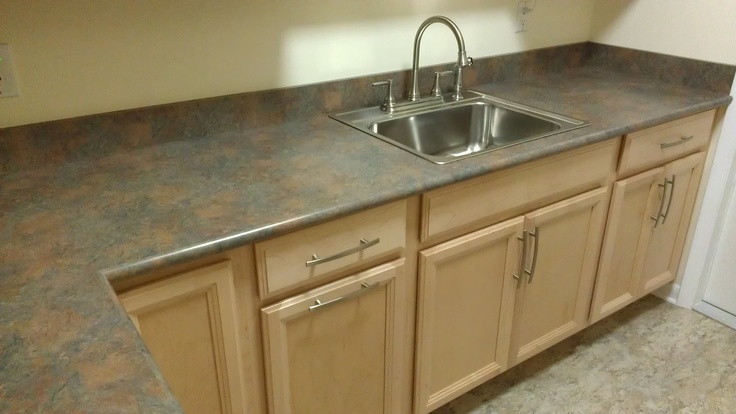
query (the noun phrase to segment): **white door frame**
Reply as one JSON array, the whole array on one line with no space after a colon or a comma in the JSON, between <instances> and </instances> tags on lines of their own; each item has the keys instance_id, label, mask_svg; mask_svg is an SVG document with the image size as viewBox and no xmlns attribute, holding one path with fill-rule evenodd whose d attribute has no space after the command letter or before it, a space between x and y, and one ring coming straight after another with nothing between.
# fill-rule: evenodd
<instances>
[{"instance_id":1,"label":"white door frame","mask_svg":"<svg viewBox=\"0 0 736 414\"><path fill-rule=\"evenodd\" d=\"M682 263L684 270L682 279L680 284L670 289L669 298L678 305L687 308L702 308L706 305L701 305L706 284L711 271L716 248L720 239L720 231L722 227L728 202L731 197L730 191L736 179L736 103L732 103L726 111L720 124L717 119L715 128L720 128L720 133L707 182L702 183L706 186L689 251L686 261ZM736 96L736 81L734 81L731 91L731 96ZM693 246L708 246L707 249L694 249ZM720 320L722 316L708 315Z\"/></svg>"}]
</instances>

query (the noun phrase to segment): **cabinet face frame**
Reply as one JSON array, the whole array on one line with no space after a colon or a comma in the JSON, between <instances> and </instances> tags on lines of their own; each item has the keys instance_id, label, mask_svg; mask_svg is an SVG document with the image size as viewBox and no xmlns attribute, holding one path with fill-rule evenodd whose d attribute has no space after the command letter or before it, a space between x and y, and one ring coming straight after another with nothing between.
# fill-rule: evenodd
<instances>
[{"instance_id":1,"label":"cabinet face frame","mask_svg":"<svg viewBox=\"0 0 736 414\"><path fill-rule=\"evenodd\" d=\"M436 408L504 371L508 365L508 354L515 295L517 280L513 277L520 273L521 239L524 220L522 216L465 235L420 252L418 295L417 333L415 375L415 394L414 413L426 413ZM476 366L474 370L459 378L444 378L445 387L433 394L429 387L434 377L442 377L444 373L433 371L432 359L434 342L437 335L442 335L442 331L435 331L435 310L443 300L442 295L436 288L439 276L438 267L446 260L461 260L465 255L502 244L505 252L505 263L500 274L480 275L484 278L501 279L501 304L477 303L472 307L481 312L491 306L499 306L499 317L496 332L495 355L487 355L490 364ZM475 320L456 320L457 324L473 324ZM458 341L472 340L474 338L452 338Z\"/></svg>"},{"instance_id":2,"label":"cabinet face frame","mask_svg":"<svg viewBox=\"0 0 736 414\"><path fill-rule=\"evenodd\" d=\"M528 327L525 323L525 311L533 310L534 303L531 303L530 290L536 287L530 284L528 276L521 282L521 287L517 292L511 342L510 362L512 366L533 356L588 326L588 318L599 255L605 215L608 205L608 188L599 188L540 209L526 215L525 231L537 234L528 250L525 268L532 268L533 250L538 248L540 261L556 249L568 247L555 245L545 244L545 225L581 211L589 210L589 219L585 239L585 245L580 257L581 265L575 297L572 317L566 322L550 330L538 337L526 343L522 343L522 331ZM544 263L540 263L535 270L544 272ZM545 275L535 275L533 283ZM543 324L545 314L536 319ZM554 295L557 291L549 291L548 294ZM564 237L564 233L557 236ZM538 247L532 244L539 243Z\"/></svg>"},{"instance_id":3,"label":"cabinet face frame","mask_svg":"<svg viewBox=\"0 0 736 414\"><path fill-rule=\"evenodd\" d=\"M378 284L373 290L384 289L386 297L385 324L384 397L384 413L398 414L401 397L397 391L401 385L402 365L402 341L406 316L403 301L405 286L403 268L406 259L402 258L326 285L282 301L261 310L265 359L269 414L292 414L291 403L290 375L287 322L309 314L309 306L314 306L318 300L324 303L348 295L350 300L359 300L360 296L361 284L373 285ZM329 308L315 310L321 312L331 312Z\"/></svg>"},{"instance_id":4,"label":"cabinet face frame","mask_svg":"<svg viewBox=\"0 0 736 414\"><path fill-rule=\"evenodd\" d=\"M664 168L655 168L650 170L614 183L599 267L591 310L591 323L596 322L635 301L639 296L639 285L643 262L654 222L651 217L658 215L664 193L660 190L660 184L664 179ZM647 191L647 197L642 216L638 217L633 222L631 217L623 217L625 209L630 205L630 194L637 191ZM606 301L608 283L614 278L626 283L627 289L623 294ZM632 244L622 246L619 237L626 229L637 234L636 241ZM626 274L614 273L628 254L631 263L626 263L632 270ZM630 249L622 253L621 249Z\"/></svg>"},{"instance_id":5,"label":"cabinet face frame","mask_svg":"<svg viewBox=\"0 0 736 414\"><path fill-rule=\"evenodd\" d=\"M245 393L241 367L240 348L238 336L238 320L232 270L230 261L224 261L131 290L119 295L119 300L128 313L130 318L140 333L141 331L139 318L146 314L203 293L206 297L211 335L218 386L220 405L223 413L240 413L245 411ZM162 365L170 363L166 361L156 361ZM182 401L187 396L177 396ZM182 361L171 361L171 363L178 364ZM187 322L182 320L182 325ZM147 338L143 337L145 343Z\"/></svg>"}]
</instances>

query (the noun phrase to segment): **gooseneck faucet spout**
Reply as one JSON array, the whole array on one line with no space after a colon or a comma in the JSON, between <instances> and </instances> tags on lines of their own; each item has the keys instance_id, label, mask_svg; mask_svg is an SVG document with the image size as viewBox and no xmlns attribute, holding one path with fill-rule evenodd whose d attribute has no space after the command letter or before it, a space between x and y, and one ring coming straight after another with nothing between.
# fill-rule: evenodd
<instances>
[{"instance_id":1,"label":"gooseneck faucet spout","mask_svg":"<svg viewBox=\"0 0 736 414\"><path fill-rule=\"evenodd\" d=\"M411 89L409 93L409 100L414 102L419 100L420 96L418 84L418 77L419 59L421 39L425 30L433 23L441 23L447 26L452 32L456 39L458 47L458 58L454 69L455 77L453 99L458 100L462 99L461 91L462 87L462 68L472 65L473 61L466 53L464 39L460 30L456 24L448 18L443 16L433 16L424 21L420 26L415 36L413 52L413 63L411 77Z\"/></svg>"}]
</instances>

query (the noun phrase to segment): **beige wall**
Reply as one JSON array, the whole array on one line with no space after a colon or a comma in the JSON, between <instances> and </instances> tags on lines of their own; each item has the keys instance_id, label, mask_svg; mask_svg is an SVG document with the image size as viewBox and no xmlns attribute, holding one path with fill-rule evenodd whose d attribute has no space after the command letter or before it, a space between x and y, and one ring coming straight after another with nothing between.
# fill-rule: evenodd
<instances>
[{"instance_id":1,"label":"beige wall","mask_svg":"<svg viewBox=\"0 0 736 414\"><path fill-rule=\"evenodd\" d=\"M463 31L470 56L481 57L588 40L594 0L539 0L531 17L529 33L518 34L514 32L515 0L220 0L206 1L184 0L77 0L73 1L39 0L30 1L0 0L0 43L10 43L21 91L21 97L0 99L0 127L4 127L103 112L357 76L410 67L413 36L420 22L433 14L444 14L453 19ZM421 64L452 61L455 55L454 39L446 28L434 25L426 33Z\"/></svg>"},{"instance_id":2,"label":"beige wall","mask_svg":"<svg viewBox=\"0 0 736 414\"><path fill-rule=\"evenodd\" d=\"M601 43L727 64L736 65L736 0L596 0L591 31L591 40Z\"/></svg>"}]
</instances>

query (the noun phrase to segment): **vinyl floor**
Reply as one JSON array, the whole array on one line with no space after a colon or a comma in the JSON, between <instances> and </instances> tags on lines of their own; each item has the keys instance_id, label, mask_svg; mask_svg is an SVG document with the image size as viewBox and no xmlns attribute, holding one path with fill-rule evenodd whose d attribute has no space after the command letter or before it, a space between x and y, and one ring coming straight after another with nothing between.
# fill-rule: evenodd
<instances>
[{"instance_id":1,"label":"vinyl floor","mask_svg":"<svg viewBox=\"0 0 736 414\"><path fill-rule=\"evenodd\" d=\"M595 413L736 413L736 331L693 311L677 307L652 296L648 296L478 387L436 410L431 414Z\"/></svg>"}]
</instances>

